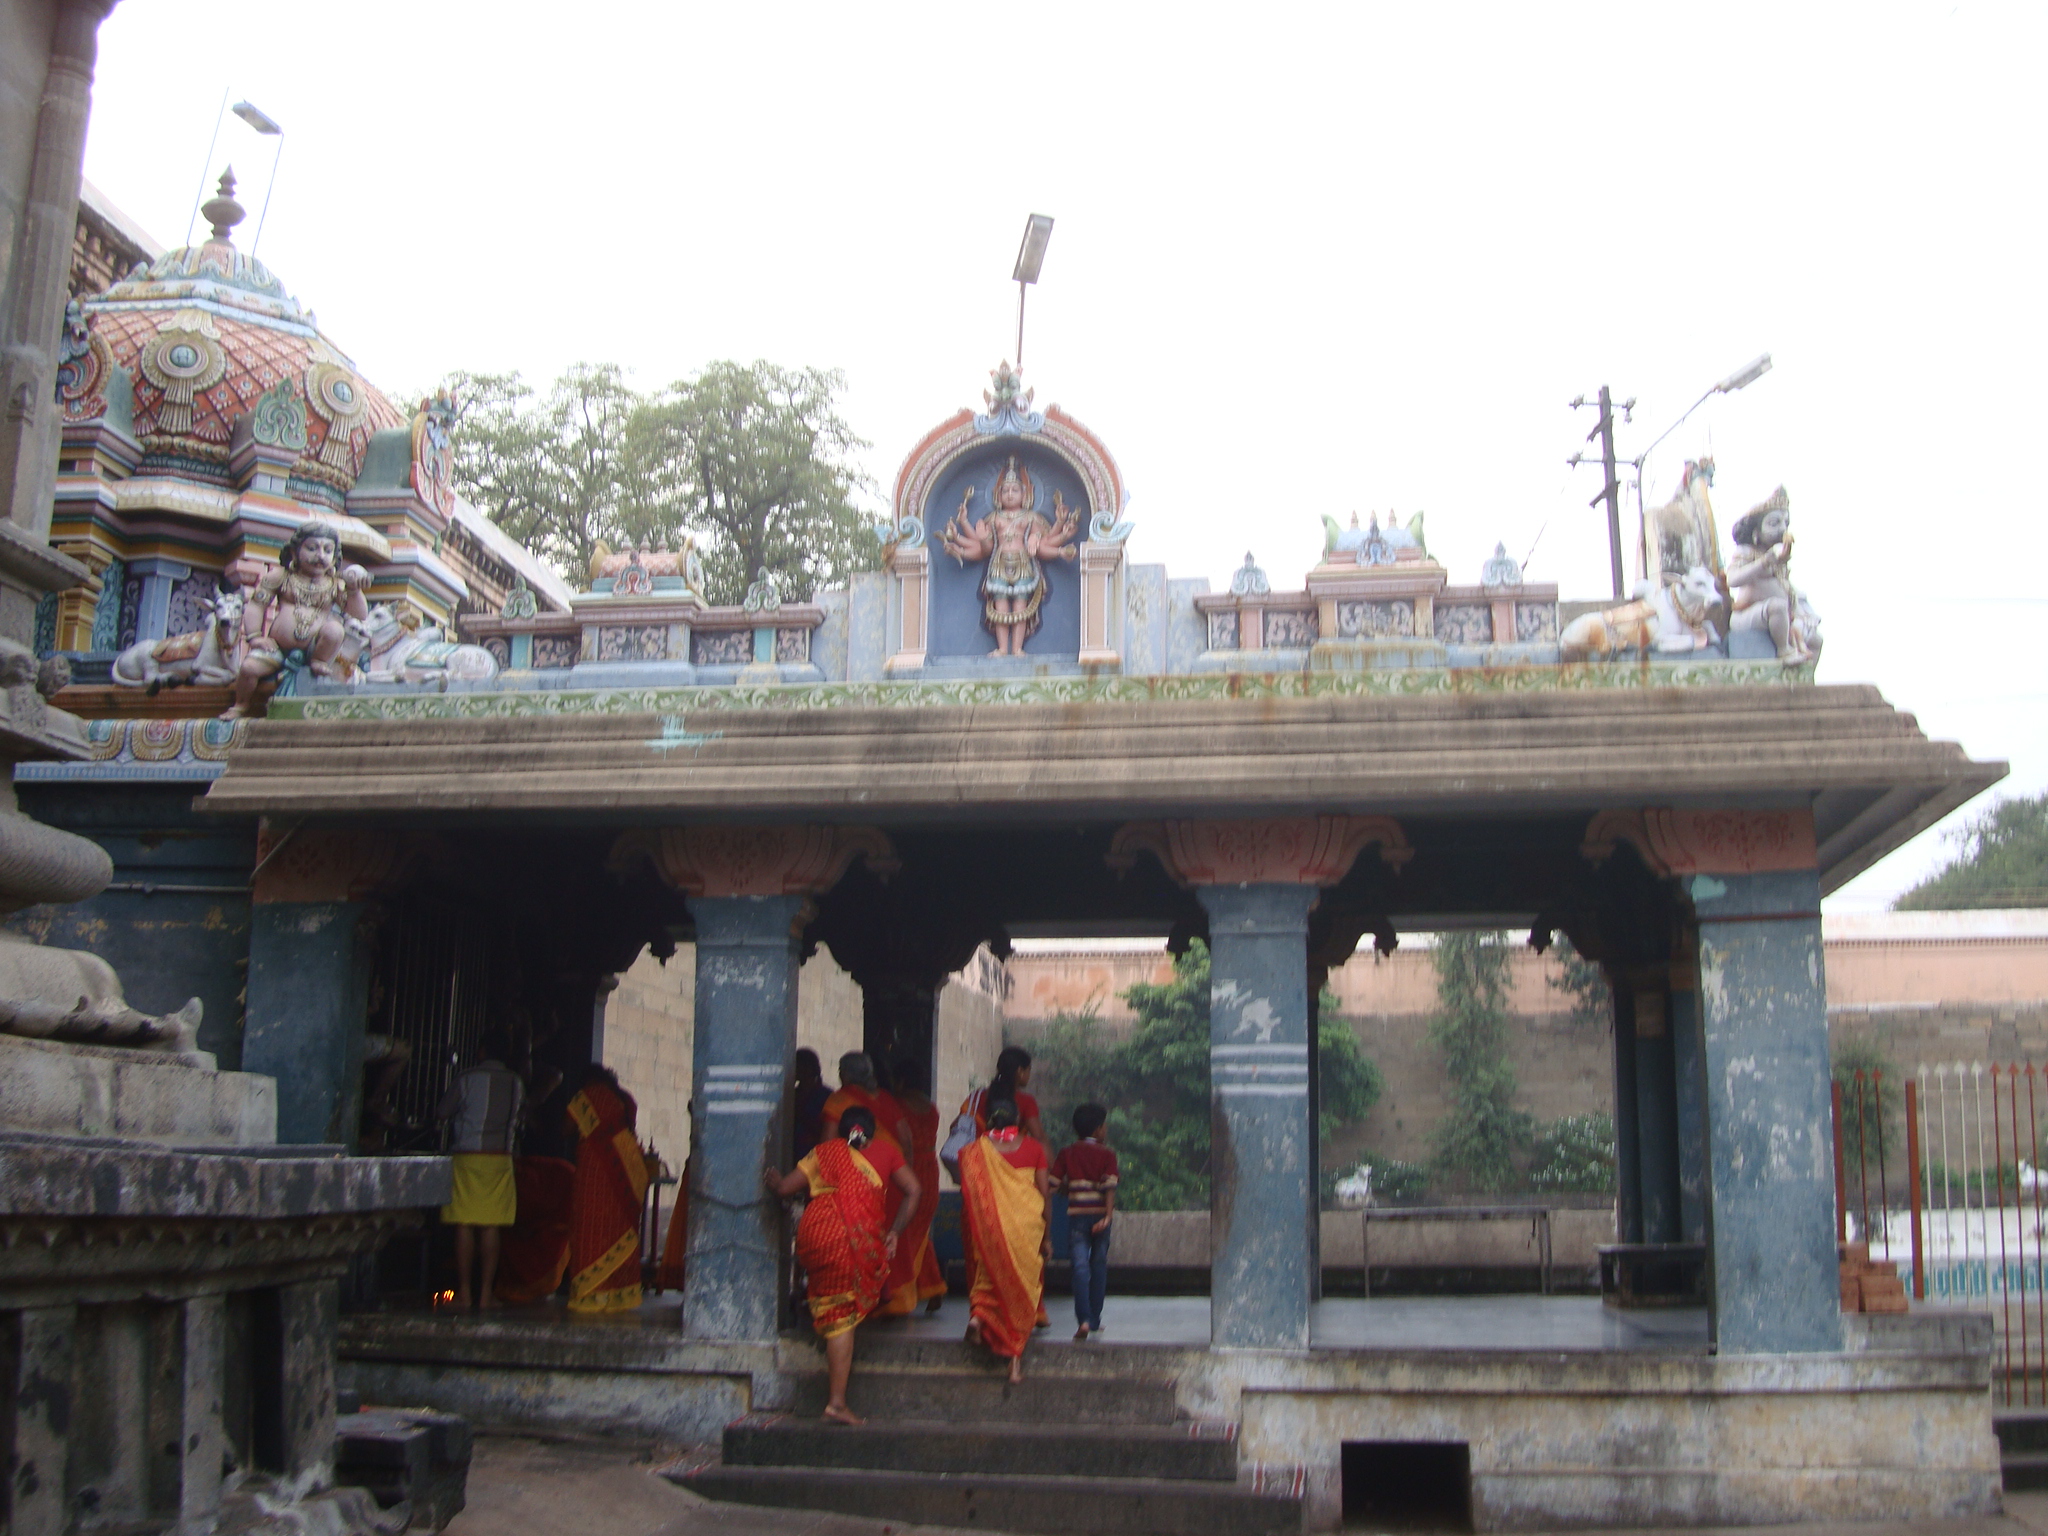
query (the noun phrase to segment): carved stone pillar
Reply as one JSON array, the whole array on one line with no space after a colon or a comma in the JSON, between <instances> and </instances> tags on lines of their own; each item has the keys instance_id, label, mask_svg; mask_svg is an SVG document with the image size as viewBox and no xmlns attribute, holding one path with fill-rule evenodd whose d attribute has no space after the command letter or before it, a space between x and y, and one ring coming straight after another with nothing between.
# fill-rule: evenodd
<instances>
[{"instance_id":1,"label":"carved stone pillar","mask_svg":"<svg viewBox=\"0 0 2048 1536\"><path fill-rule=\"evenodd\" d=\"M373 955L372 896L401 880L417 851L394 833L279 830L266 823L259 833L252 902L242 1070L270 1075L278 1080L278 1141L354 1146L360 1110L362 1058Z\"/></svg>"},{"instance_id":2,"label":"carved stone pillar","mask_svg":"<svg viewBox=\"0 0 2048 1536\"><path fill-rule=\"evenodd\" d=\"M784 1244L779 1205L762 1187L762 1168L781 1164L787 1142L783 1086L794 1050L800 937L810 913L809 897L832 887L857 855L883 870L895 867L887 838L872 829L791 826L674 828L626 833L612 851L615 869L646 859L666 883L689 896L697 930L693 1096L698 1129L691 1171L683 1323L686 1336L772 1343L778 1332Z\"/></svg>"},{"instance_id":3,"label":"carved stone pillar","mask_svg":"<svg viewBox=\"0 0 2048 1536\"><path fill-rule=\"evenodd\" d=\"M72 1527L68 1474L77 1307L57 1305L0 1314L0 1457L8 1475L8 1486L0 1492L0 1507L9 1517L12 1536L58 1536Z\"/></svg>"},{"instance_id":4,"label":"carved stone pillar","mask_svg":"<svg viewBox=\"0 0 2048 1536\"><path fill-rule=\"evenodd\" d=\"M1830 1119L1829 1066L1816 840L1809 811L1651 809L1602 812L1587 830L1586 852L1597 860L1626 840L1654 873L1676 879L1691 900L1697 920L1699 1073L1704 1082L1704 1212L1713 1276L1713 1329L1721 1353L1831 1352L1841 1347ZM1683 1223L1684 1122L1676 1123ZM1685 1102L1681 1083L1674 1112Z\"/></svg>"},{"instance_id":5,"label":"carved stone pillar","mask_svg":"<svg viewBox=\"0 0 2048 1536\"><path fill-rule=\"evenodd\" d=\"M1211 1158L1212 1344L1220 1347L1306 1349L1317 1281L1316 1128L1311 1084L1312 1008L1307 951L1308 916L1323 886L1337 883L1365 847L1374 842L1396 870L1412 853L1397 823L1385 817L1320 816L1241 821L1179 821L1128 825L1112 840L1111 867L1127 867L1140 848L1151 851L1173 877L1194 889L1210 917L1212 1133Z\"/></svg>"},{"instance_id":6,"label":"carved stone pillar","mask_svg":"<svg viewBox=\"0 0 2048 1536\"><path fill-rule=\"evenodd\" d=\"M883 672L890 676L921 671L927 655L929 623L929 548L922 544L896 548L889 564L897 586L888 611L889 628Z\"/></svg>"},{"instance_id":7,"label":"carved stone pillar","mask_svg":"<svg viewBox=\"0 0 2048 1536\"><path fill-rule=\"evenodd\" d=\"M1090 540L1079 545L1079 575L1081 598L1079 661L1084 665L1118 665L1122 660L1121 601L1124 545Z\"/></svg>"},{"instance_id":8,"label":"carved stone pillar","mask_svg":"<svg viewBox=\"0 0 2048 1536\"><path fill-rule=\"evenodd\" d=\"M0 293L8 306L0 319L0 487L4 487L6 528L0 531L0 634L27 644L38 597L78 579L63 561L52 561L46 541L52 510L60 425L55 399L56 354L66 300L99 24L112 4L86 2L54 7L54 25L24 196L0 261Z\"/></svg>"},{"instance_id":9,"label":"carved stone pillar","mask_svg":"<svg viewBox=\"0 0 2048 1536\"><path fill-rule=\"evenodd\" d=\"M95 543L72 544L61 552L79 564L87 574L80 583L63 591L59 594L55 632L55 650L87 653L94 649L93 636L106 576L114 561L113 553Z\"/></svg>"}]
</instances>

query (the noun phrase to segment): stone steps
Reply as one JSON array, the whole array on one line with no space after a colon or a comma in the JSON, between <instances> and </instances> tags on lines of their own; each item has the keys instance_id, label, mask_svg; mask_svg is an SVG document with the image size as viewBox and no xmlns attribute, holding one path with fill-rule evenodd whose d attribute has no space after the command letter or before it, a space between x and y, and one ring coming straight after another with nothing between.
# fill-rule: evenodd
<instances>
[{"instance_id":1,"label":"stone steps","mask_svg":"<svg viewBox=\"0 0 2048 1536\"><path fill-rule=\"evenodd\" d=\"M1012 1386L998 1368L970 1372L937 1370L871 1370L856 1368L849 1387L848 1405L861 1416L886 1420L964 1424L1120 1425L1166 1425L1175 1422L1176 1408L1171 1383L1147 1378L1036 1375ZM825 1404L826 1384L822 1373L804 1380L793 1407L797 1415L816 1418Z\"/></svg>"},{"instance_id":2,"label":"stone steps","mask_svg":"<svg viewBox=\"0 0 2048 1536\"><path fill-rule=\"evenodd\" d=\"M725 1427L721 1461L666 1474L703 1497L737 1503L817 1510L904 1523L1078 1536L1292 1536L1302 1528L1300 1493L1273 1494L1239 1478L1236 1425L1180 1419L1170 1378L1148 1372L1142 1355L1112 1360L1074 1350L1064 1373L1038 1373L1015 1385L985 1359L967 1364L956 1351L898 1347L883 1369L864 1359L849 1385L848 1404L869 1420L862 1426L829 1425L818 1417L826 1393L823 1373L806 1376L791 1414L750 1414Z\"/></svg>"},{"instance_id":3,"label":"stone steps","mask_svg":"<svg viewBox=\"0 0 2048 1536\"><path fill-rule=\"evenodd\" d=\"M1061 1536L1293 1536L1301 1530L1301 1504L1295 1499L1253 1492L1229 1483L1166 1479L986 1475L970 1469L946 1474L720 1465L675 1475L675 1480L703 1497L735 1503L820 1510L888 1521Z\"/></svg>"},{"instance_id":4,"label":"stone steps","mask_svg":"<svg viewBox=\"0 0 2048 1536\"><path fill-rule=\"evenodd\" d=\"M2003 1487L2008 1491L2024 1491L2048 1488L2048 1409L2019 1409L1994 1413L1993 1425L2000 1445Z\"/></svg>"},{"instance_id":5,"label":"stone steps","mask_svg":"<svg viewBox=\"0 0 2048 1536\"><path fill-rule=\"evenodd\" d=\"M830 1424L814 1417L756 1414L727 1427L723 1441L723 1465L887 1472L952 1473L971 1468L978 1475L1234 1482L1238 1473L1235 1424L1189 1421L1168 1425L1119 1425L1109 1434L1104 1427L907 1421L875 1422L856 1427Z\"/></svg>"}]
</instances>

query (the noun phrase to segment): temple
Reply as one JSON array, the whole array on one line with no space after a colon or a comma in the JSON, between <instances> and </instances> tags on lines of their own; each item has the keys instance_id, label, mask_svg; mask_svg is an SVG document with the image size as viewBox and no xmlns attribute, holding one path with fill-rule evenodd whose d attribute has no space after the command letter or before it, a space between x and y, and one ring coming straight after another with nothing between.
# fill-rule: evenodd
<instances>
[{"instance_id":1,"label":"temple","mask_svg":"<svg viewBox=\"0 0 2048 1536\"><path fill-rule=\"evenodd\" d=\"M946 979L1019 936L1154 935L1209 944L1215 1161L1206 1337L1047 1356L1047 1380L1160 1382L1170 1413L1229 1424L1255 1483L1317 1529L1338 1522L1347 1445L1462 1445L1478 1528L1924 1517L1997 1508L1985 1340L1937 1317L1867 1318L1840 1309L1820 900L2004 774L1925 734L1872 686L1817 683L1819 623L1793 585L1784 492L1720 535L1704 463L1646 533L1644 581L1631 603L1570 603L1500 553L1473 572L1440 565L1420 521L1282 520L1300 574L1269 576L1254 557L1217 582L1130 560L1123 474L1105 437L998 366L979 409L958 408L910 448L894 481L879 567L798 603L763 578L734 606L707 604L695 548L610 550L569 583L462 500L450 478L450 401L399 405L366 381L277 277L233 243L240 210L223 180L204 244L152 257L67 315L50 543L79 569L35 608L36 653L70 669L50 701L85 720L78 750L16 772L23 810L105 849L114 875L99 895L18 915L15 926L111 962L144 1014L203 999L198 1045L239 1072L273 1080L279 1143L357 1146L367 1055L408 1043L406 1102L431 1105L489 1020L515 1020L535 1061L570 1071L599 1058L604 993L639 955L694 944L694 1128L685 1289L673 1326L577 1340L550 1323L467 1324L398 1312L344 1323L345 1366L367 1390L511 1422L628 1425L710 1443L736 1415L791 1406L815 1387L818 1356L784 1328L788 1244L759 1170L785 1164L800 965L821 948L857 983L866 1049L935 1062ZM1485 1343L1345 1343L1321 1294L1315 996L1355 948L1463 926L1569 938L1613 983L1619 1246L1696 1264L1705 1301L1701 1332L1659 1352L1627 1331L1541 1355ZM966 1365L904 1343L877 1368L945 1396ZM243 628L246 605L270 599L286 632Z\"/></svg>"}]
</instances>

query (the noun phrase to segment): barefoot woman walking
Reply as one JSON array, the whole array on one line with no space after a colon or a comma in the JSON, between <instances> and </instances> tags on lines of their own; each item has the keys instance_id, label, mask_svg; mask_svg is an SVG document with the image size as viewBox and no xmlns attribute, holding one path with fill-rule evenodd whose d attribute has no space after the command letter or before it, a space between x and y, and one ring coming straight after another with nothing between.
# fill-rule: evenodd
<instances>
[{"instance_id":1,"label":"barefoot woman walking","mask_svg":"<svg viewBox=\"0 0 2048 1536\"><path fill-rule=\"evenodd\" d=\"M988 1131L960 1151L959 1166L964 1227L971 1235L975 1260L970 1296L971 1318L966 1337L1009 1362L1009 1381L1022 1381L1021 1357L1041 1309L1044 1259L1049 1256L1047 1204L1049 1181L1044 1145L1020 1131L1016 1102L1004 1098L987 1104Z\"/></svg>"},{"instance_id":2,"label":"barefoot woman walking","mask_svg":"<svg viewBox=\"0 0 2048 1536\"><path fill-rule=\"evenodd\" d=\"M874 1117L867 1108L853 1107L839 1116L839 1137L822 1142L786 1177L771 1168L764 1172L770 1188L783 1198L807 1192L810 1198L798 1226L795 1250L808 1278L808 1300L815 1328L826 1344L829 1392L824 1418L849 1425L861 1422L845 1402L854 1349L854 1330L881 1300L900 1236L919 1203L919 1184L891 1142L877 1137ZM894 1225L886 1216L890 1186L900 1193Z\"/></svg>"}]
</instances>

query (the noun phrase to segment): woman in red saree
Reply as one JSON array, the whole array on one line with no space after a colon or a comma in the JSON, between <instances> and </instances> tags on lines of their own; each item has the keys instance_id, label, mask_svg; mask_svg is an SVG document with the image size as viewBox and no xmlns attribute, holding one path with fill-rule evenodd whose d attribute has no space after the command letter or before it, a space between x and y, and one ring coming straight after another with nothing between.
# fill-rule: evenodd
<instances>
[{"instance_id":1,"label":"woman in red saree","mask_svg":"<svg viewBox=\"0 0 2048 1536\"><path fill-rule=\"evenodd\" d=\"M580 1138L576 1162L568 1308L574 1312L599 1313L636 1310L642 1301L639 1244L648 1170L637 1140L635 1102L608 1069L592 1065L568 1108L568 1119Z\"/></svg>"},{"instance_id":2,"label":"woman in red saree","mask_svg":"<svg viewBox=\"0 0 2048 1536\"><path fill-rule=\"evenodd\" d=\"M889 1096L900 1108L911 1139L905 1153L922 1193L905 1227L890 1271L885 1297L877 1315L898 1316L912 1314L921 1300L930 1312L936 1312L947 1290L943 1274L929 1237L939 1198L939 1111L923 1091L924 1068L912 1058L898 1057L891 1064Z\"/></svg>"},{"instance_id":3,"label":"woman in red saree","mask_svg":"<svg viewBox=\"0 0 2048 1536\"><path fill-rule=\"evenodd\" d=\"M785 1198L808 1192L809 1198L796 1233L796 1254L805 1271L814 1326L826 1344L829 1398L822 1417L838 1423L860 1424L846 1403L856 1327L878 1304L908 1216L920 1202L918 1182L889 1143L877 1136L873 1116L866 1108L849 1108L840 1118L841 1137L821 1142L786 1176L771 1168L763 1174L772 1192ZM886 1193L896 1193L898 1213L893 1225L886 1215Z\"/></svg>"},{"instance_id":4,"label":"woman in red saree","mask_svg":"<svg viewBox=\"0 0 2048 1536\"><path fill-rule=\"evenodd\" d=\"M1047 1206L1049 1179L1044 1146L1020 1130L1015 1102L1005 1099L988 1102L989 1131L963 1149L959 1158L963 1227L972 1237L974 1255L967 1339L1010 1361L1009 1381L1022 1381L1021 1357L1041 1309L1044 1260L1050 1255Z\"/></svg>"},{"instance_id":5,"label":"woman in red saree","mask_svg":"<svg viewBox=\"0 0 2048 1536\"><path fill-rule=\"evenodd\" d=\"M576 1168L565 1160L549 1157L518 1157L513 1164L518 1203L516 1222L504 1235L494 1291L502 1304L517 1305L543 1301L559 1288L570 1259L575 1201Z\"/></svg>"}]
</instances>

